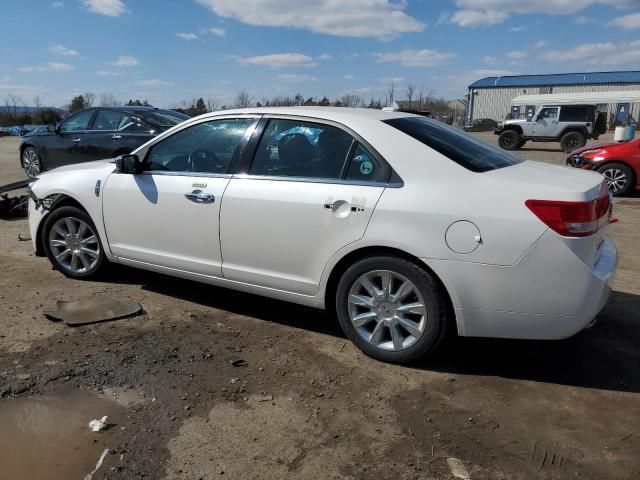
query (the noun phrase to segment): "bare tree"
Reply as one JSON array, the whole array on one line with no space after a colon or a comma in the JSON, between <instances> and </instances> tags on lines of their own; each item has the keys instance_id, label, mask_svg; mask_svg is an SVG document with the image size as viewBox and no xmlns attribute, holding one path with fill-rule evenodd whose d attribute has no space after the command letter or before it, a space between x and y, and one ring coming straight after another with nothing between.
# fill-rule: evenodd
<instances>
[{"instance_id":1,"label":"bare tree","mask_svg":"<svg viewBox=\"0 0 640 480\"><path fill-rule=\"evenodd\" d=\"M93 106L96 99L96 95L90 92L85 92L83 96L83 97L85 101L85 108L88 108Z\"/></svg>"},{"instance_id":2,"label":"bare tree","mask_svg":"<svg viewBox=\"0 0 640 480\"><path fill-rule=\"evenodd\" d=\"M21 98L13 94L9 94L5 99L5 105L8 114L9 112L14 120L17 116L17 111L18 105L22 104Z\"/></svg>"},{"instance_id":3,"label":"bare tree","mask_svg":"<svg viewBox=\"0 0 640 480\"><path fill-rule=\"evenodd\" d=\"M424 100L425 87L422 83L418 88L418 111L421 111L422 109L423 100Z\"/></svg>"},{"instance_id":4,"label":"bare tree","mask_svg":"<svg viewBox=\"0 0 640 480\"><path fill-rule=\"evenodd\" d=\"M40 112L42 107L42 103L40 97L36 95L36 96L33 97L33 104L35 107L38 113Z\"/></svg>"},{"instance_id":5,"label":"bare tree","mask_svg":"<svg viewBox=\"0 0 640 480\"><path fill-rule=\"evenodd\" d=\"M411 111L412 107L412 100L416 89L416 85L411 83L407 85L407 89L406 91L409 103L409 108Z\"/></svg>"},{"instance_id":6,"label":"bare tree","mask_svg":"<svg viewBox=\"0 0 640 480\"><path fill-rule=\"evenodd\" d=\"M353 94L344 94L340 99L341 104L345 107L360 107L363 103L361 98L357 95Z\"/></svg>"},{"instance_id":7,"label":"bare tree","mask_svg":"<svg viewBox=\"0 0 640 480\"><path fill-rule=\"evenodd\" d=\"M121 103L113 94L109 92L110 93L103 93L100 98L100 106L110 107L115 106L119 106L122 104Z\"/></svg>"},{"instance_id":8,"label":"bare tree","mask_svg":"<svg viewBox=\"0 0 640 480\"><path fill-rule=\"evenodd\" d=\"M209 96L206 100L207 110L209 112L213 112L219 110L219 103L217 99L210 97Z\"/></svg>"},{"instance_id":9,"label":"bare tree","mask_svg":"<svg viewBox=\"0 0 640 480\"><path fill-rule=\"evenodd\" d=\"M392 106L394 102L395 88L395 84L392 82L389 87L387 91L386 102L386 106Z\"/></svg>"},{"instance_id":10,"label":"bare tree","mask_svg":"<svg viewBox=\"0 0 640 480\"><path fill-rule=\"evenodd\" d=\"M241 90L237 95L235 101L235 106L239 108L247 108L251 106L253 101L251 95L245 90Z\"/></svg>"}]
</instances>

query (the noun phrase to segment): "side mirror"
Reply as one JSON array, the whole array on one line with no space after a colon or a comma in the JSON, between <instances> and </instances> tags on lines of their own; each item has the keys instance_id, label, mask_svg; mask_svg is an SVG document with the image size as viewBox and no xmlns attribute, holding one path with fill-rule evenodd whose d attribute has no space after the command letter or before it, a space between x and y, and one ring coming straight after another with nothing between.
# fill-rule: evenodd
<instances>
[{"instance_id":1,"label":"side mirror","mask_svg":"<svg viewBox=\"0 0 640 480\"><path fill-rule=\"evenodd\" d=\"M143 167L142 163L137 155L133 154L125 154L117 157L115 161L118 173L127 174L138 174L143 171Z\"/></svg>"}]
</instances>

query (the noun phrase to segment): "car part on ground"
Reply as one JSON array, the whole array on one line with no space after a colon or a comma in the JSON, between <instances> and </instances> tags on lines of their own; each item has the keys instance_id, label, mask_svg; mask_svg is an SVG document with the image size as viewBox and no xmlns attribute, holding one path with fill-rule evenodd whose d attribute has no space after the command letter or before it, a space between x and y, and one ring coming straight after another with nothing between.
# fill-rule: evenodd
<instances>
[{"instance_id":1,"label":"car part on ground","mask_svg":"<svg viewBox=\"0 0 640 480\"><path fill-rule=\"evenodd\" d=\"M28 208L28 194L21 195L9 196L8 192L24 189L31 180L24 180L22 181L14 182L0 187L0 218L13 217L20 217L27 216Z\"/></svg>"},{"instance_id":2,"label":"car part on ground","mask_svg":"<svg viewBox=\"0 0 640 480\"><path fill-rule=\"evenodd\" d=\"M140 313L144 310L139 303L119 300L104 296L99 296L91 299L71 301L57 301L55 310L44 312L45 316L54 321L61 321L68 325L76 326L107 321L120 319L130 317Z\"/></svg>"}]
</instances>

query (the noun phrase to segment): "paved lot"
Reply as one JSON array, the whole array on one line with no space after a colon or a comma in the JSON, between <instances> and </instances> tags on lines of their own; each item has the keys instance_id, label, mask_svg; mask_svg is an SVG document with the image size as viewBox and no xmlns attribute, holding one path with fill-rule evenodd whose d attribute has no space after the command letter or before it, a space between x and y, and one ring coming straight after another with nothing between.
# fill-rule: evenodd
<instances>
[{"instance_id":1,"label":"paved lot","mask_svg":"<svg viewBox=\"0 0 640 480\"><path fill-rule=\"evenodd\" d=\"M451 339L428 361L409 367L381 364L362 355L342 336L334 320L319 311L144 272L116 268L102 281L80 282L67 279L51 269L47 260L32 256L30 243L18 241L18 233L28 233L26 220L0 220L0 395L0 425L30 419L14 428L0 428L0 451L11 451L13 462L0 462L0 478L70 478L68 471L90 471L104 448L112 449L97 477L194 479L203 478L258 478L451 479L447 458L456 457L464 463L473 479L640 479L640 196L616 200L615 212L621 221L610 228L622 256L614 294L593 328L565 341L545 342ZM147 314L127 320L76 328L50 322L42 315L59 300L90 299L103 294L142 302ZM0 185L19 179L15 139L0 138ZM561 164L566 156L552 144L535 144L519 153L527 158ZM112 414L115 427L77 445L86 422L103 414ZM37 461L29 476L18 467L33 444L43 445ZM101 404L93 392L117 399L129 408ZM25 431L34 431L39 443L23 436ZM248 366L234 367L230 361L244 359ZM492 134L478 134L487 141L496 141ZM86 401L69 395L87 395Z\"/></svg>"}]
</instances>

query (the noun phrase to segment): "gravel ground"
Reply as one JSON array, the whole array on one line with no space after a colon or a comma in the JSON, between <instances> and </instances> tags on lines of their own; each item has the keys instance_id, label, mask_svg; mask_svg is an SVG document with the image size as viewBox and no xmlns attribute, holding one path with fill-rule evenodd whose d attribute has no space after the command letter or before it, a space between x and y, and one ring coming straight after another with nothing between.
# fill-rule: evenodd
<instances>
[{"instance_id":1,"label":"gravel ground","mask_svg":"<svg viewBox=\"0 0 640 480\"><path fill-rule=\"evenodd\" d=\"M26 219L0 220L0 418L24 402L40 398L62 398L77 391L130 400L108 436L101 436L89 454L38 425L37 416L29 416L34 435L68 447L62 466L84 465L87 455L98 457L106 443L112 454L93 478L164 478L171 479L252 478L453 479L447 459L454 456L466 466L472 479L640 479L640 259L640 196L616 200L615 213L621 221L610 228L621 257L615 292L594 327L564 341L540 342L451 338L432 358L411 367L388 365L366 358L343 337L334 319L320 311L163 276L115 266L101 281L72 281L52 270L47 260L33 256L30 242L18 242L18 234L28 232ZM47 320L42 314L60 300L89 299L102 295L142 302L146 314L122 321L73 328ZM15 138L0 138L0 185L20 179ZM565 156L554 144L535 144L517 154L543 161L563 164ZM40 478L14 469L8 474L0 461L0 478ZM14 441L12 429L0 429L0 444ZM70 423L56 424L59 432L72 432ZM58 477L51 473L41 478L66 478L63 467ZM492 134L478 134L481 138L496 142ZM102 415L99 410L85 422Z\"/></svg>"}]
</instances>

